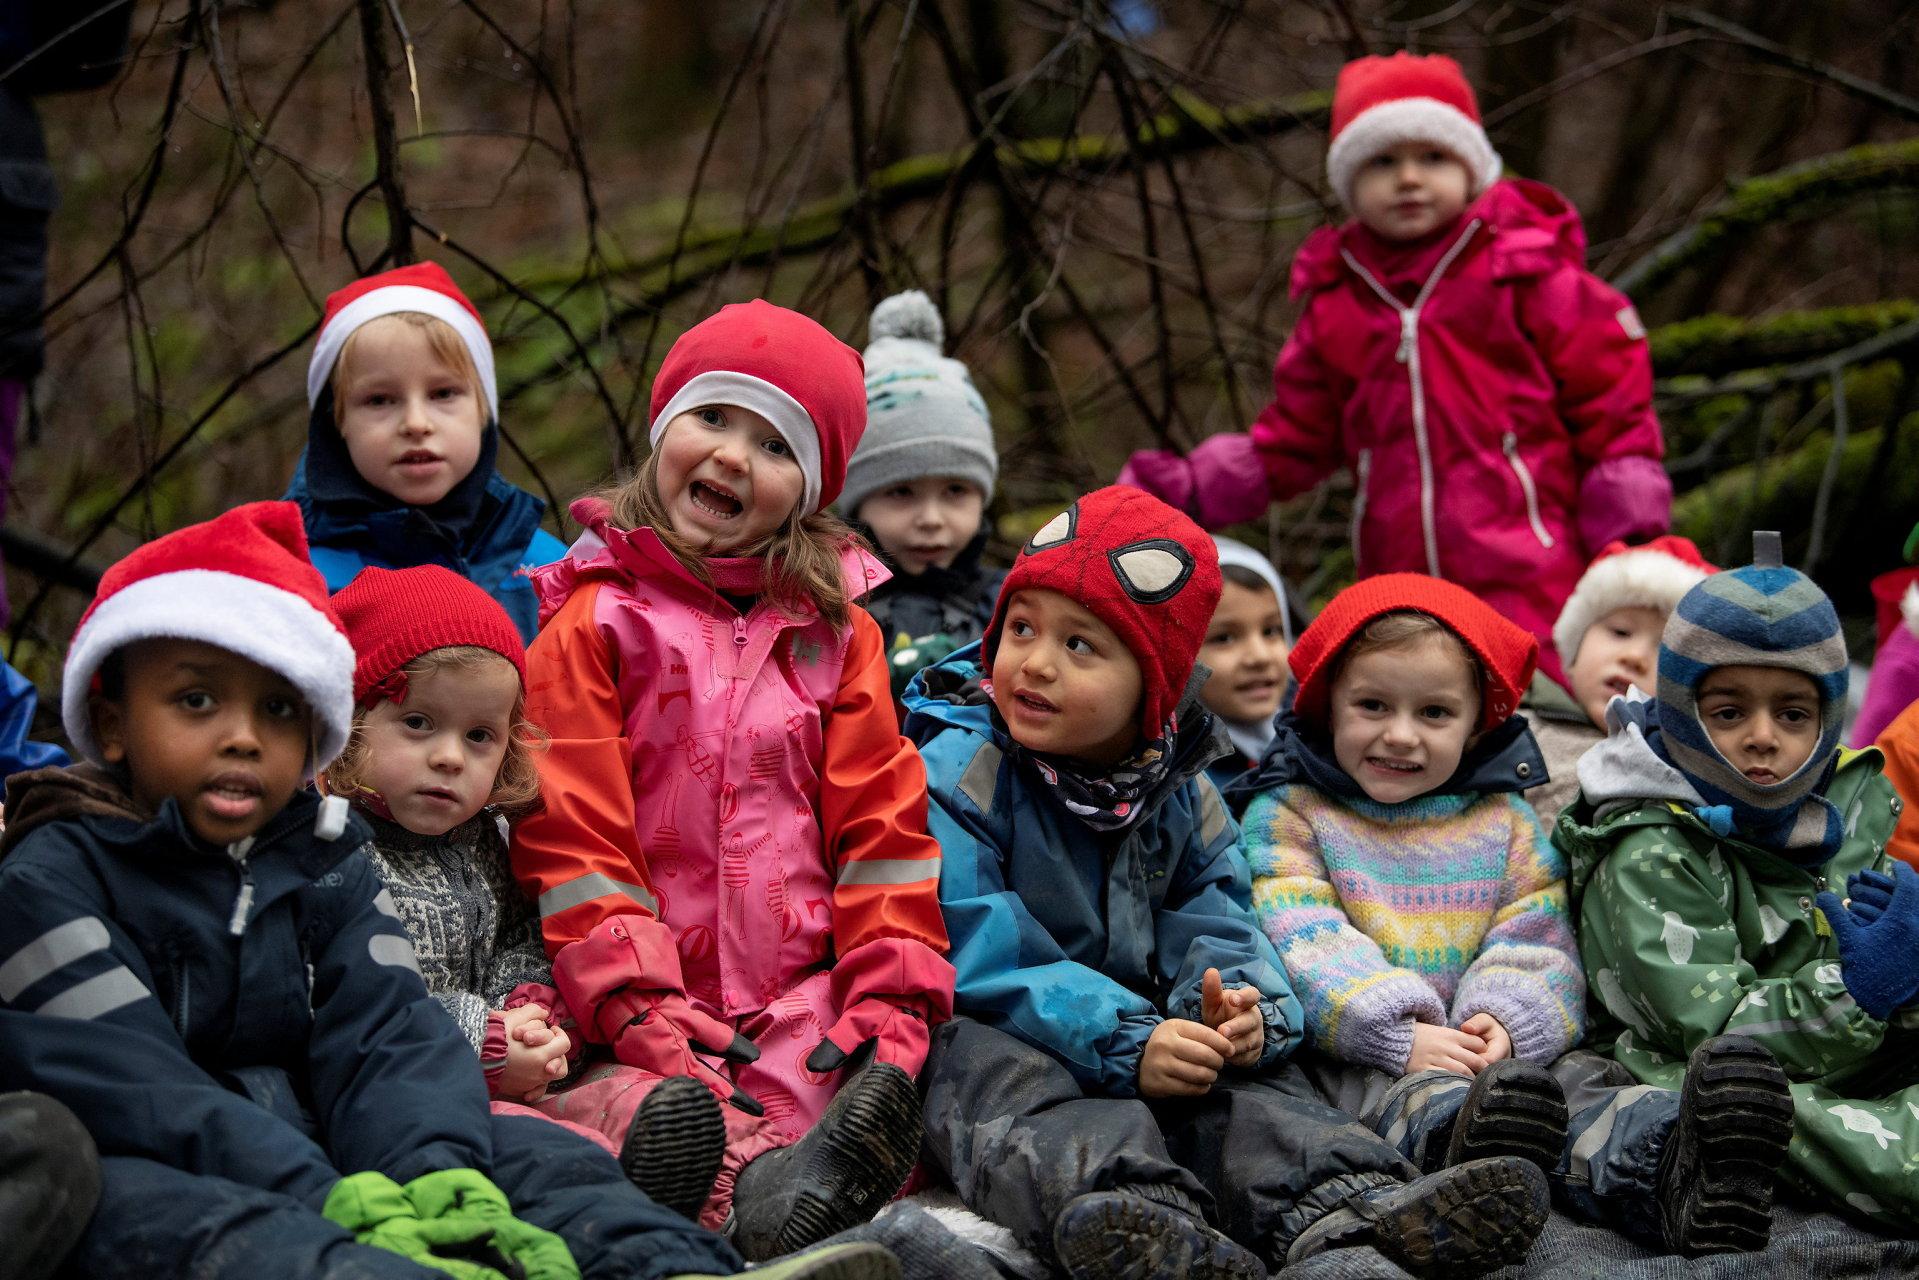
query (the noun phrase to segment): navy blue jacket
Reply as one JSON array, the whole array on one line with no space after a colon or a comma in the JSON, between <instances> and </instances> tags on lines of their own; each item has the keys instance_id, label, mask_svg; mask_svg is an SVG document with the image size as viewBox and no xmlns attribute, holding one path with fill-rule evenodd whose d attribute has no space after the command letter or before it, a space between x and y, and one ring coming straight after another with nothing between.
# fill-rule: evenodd
<instances>
[{"instance_id":1,"label":"navy blue jacket","mask_svg":"<svg viewBox=\"0 0 1919 1280\"><path fill-rule=\"evenodd\" d=\"M1031 773L978 687L977 644L919 673L908 692L906 733L922 747L930 787L929 829L943 848L940 893L956 974L956 1009L1054 1055L1090 1092L1117 1097L1136 1096L1139 1060L1149 1034L1167 1017L1199 1020L1202 973L1215 966L1228 987L1251 985L1261 991L1267 1038L1261 1068L1289 1054L1300 1042L1304 1018L1276 952L1251 915L1249 869L1238 848L1238 831L1204 768L1224 746L1224 734L1188 689L1169 775L1139 800L1139 816L1119 832L1097 833L1057 802L1053 790Z\"/></svg>"},{"instance_id":2,"label":"navy blue jacket","mask_svg":"<svg viewBox=\"0 0 1919 1280\"><path fill-rule=\"evenodd\" d=\"M7 828L0 855L0 1089L35 1089L61 1100L84 1122L104 1155L128 1155L293 1196L318 1209L342 1174L376 1169L401 1182L441 1168L492 1169L488 1101L471 1049L442 1006L428 995L397 912L363 851L368 828L355 817L342 838L324 844L312 834L319 801L302 791L241 851L208 846L192 835L171 798L156 815L141 814L113 773L81 766L16 775L7 785ZM267 1107L242 1092L263 1075L290 1085L296 1107Z\"/></svg>"}]
</instances>

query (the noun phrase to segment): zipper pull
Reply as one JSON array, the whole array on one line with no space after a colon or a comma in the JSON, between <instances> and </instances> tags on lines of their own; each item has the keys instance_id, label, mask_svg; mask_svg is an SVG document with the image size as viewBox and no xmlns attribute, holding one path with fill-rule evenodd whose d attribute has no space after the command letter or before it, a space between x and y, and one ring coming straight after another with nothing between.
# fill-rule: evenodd
<instances>
[{"instance_id":1,"label":"zipper pull","mask_svg":"<svg viewBox=\"0 0 1919 1280\"><path fill-rule=\"evenodd\" d=\"M1416 309L1408 308L1400 311L1401 335L1395 357L1396 361L1403 364L1409 362L1414 353L1417 339L1416 333L1418 320L1418 313Z\"/></svg>"},{"instance_id":2,"label":"zipper pull","mask_svg":"<svg viewBox=\"0 0 1919 1280\"><path fill-rule=\"evenodd\" d=\"M241 937L244 933L254 896L255 888L248 863L241 862L242 882L229 922L229 932L232 936Z\"/></svg>"}]
</instances>

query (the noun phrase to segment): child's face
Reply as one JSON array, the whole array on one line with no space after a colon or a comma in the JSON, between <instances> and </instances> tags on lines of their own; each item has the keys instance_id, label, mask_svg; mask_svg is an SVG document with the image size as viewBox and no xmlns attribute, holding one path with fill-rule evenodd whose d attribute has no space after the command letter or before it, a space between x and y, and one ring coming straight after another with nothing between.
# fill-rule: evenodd
<instances>
[{"instance_id":1,"label":"child's face","mask_svg":"<svg viewBox=\"0 0 1919 1280\"><path fill-rule=\"evenodd\" d=\"M1434 633L1392 648L1371 650L1345 662L1331 689L1331 728L1336 762L1376 802L1392 805L1430 792L1448 780L1458 767L1479 715L1480 699L1470 662L1457 641Z\"/></svg>"},{"instance_id":2,"label":"child's face","mask_svg":"<svg viewBox=\"0 0 1919 1280\"><path fill-rule=\"evenodd\" d=\"M1616 609L1597 620L1584 633L1573 662L1565 668L1573 696L1597 727L1605 725L1605 710L1612 697L1625 694L1633 684L1650 695L1654 689L1653 681L1666 615L1659 610L1641 605Z\"/></svg>"},{"instance_id":3,"label":"child's face","mask_svg":"<svg viewBox=\"0 0 1919 1280\"><path fill-rule=\"evenodd\" d=\"M954 477L924 477L885 488L864 499L854 516L871 528L881 548L907 575L917 575L932 567L948 568L964 548L979 534L985 496L977 484Z\"/></svg>"},{"instance_id":4,"label":"child's face","mask_svg":"<svg viewBox=\"0 0 1919 1280\"><path fill-rule=\"evenodd\" d=\"M364 713L359 725L368 754L363 784L378 792L395 821L417 835L440 836L476 815L492 795L507 748L520 687L518 672L505 658L497 658L480 666L439 668L410 673L405 701L398 704L383 699Z\"/></svg>"},{"instance_id":5,"label":"child's face","mask_svg":"<svg viewBox=\"0 0 1919 1280\"><path fill-rule=\"evenodd\" d=\"M1471 178L1464 163L1446 149L1427 142L1402 142L1371 158L1360 169L1353 182L1353 208L1358 221L1383 238L1396 241L1415 240L1451 222L1464 210L1470 193Z\"/></svg>"},{"instance_id":6,"label":"child's face","mask_svg":"<svg viewBox=\"0 0 1919 1280\"><path fill-rule=\"evenodd\" d=\"M1200 652L1200 658L1214 673L1201 690L1201 699L1210 710L1230 720L1246 723L1270 721L1278 711L1285 685L1287 649L1281 605L1270 587L1252 589L1227 580Z\"/></svg>"},{"instance_id":7,"label":"child's face","mask_svg":"<svg viewBox=\"0 0 1919 1280\"><path fill-rule=\"evenodd\" d=\"M1115 764L1129 756L1135 745L1144 682L1138 662L1114 631L1066 595L1051 590L1022 590L1010 598L991 671L993 700L1014 739L1029 749L1079 759L1098 766Z\"/></svg>"},{"instance_id":8,"label":"child's face","mask_svg":"<svg viewBox=\"0 0 1919 1280\"><path fill-rule=\"evenodd\" d=\"M436 356L424 330L390 315L369 322L354 334L354 356L349 375L333 388L339 403L339 428L357 473L370 484L407 505L426 506L438 502L472 471L479 456L487 411L471 379Z\"/></svg>"},{"instance_id":9,"label":"child's face","mask_svg":"<svg viewBox=\"0 0 1919 1280\"><path fill-rule=\"evenodd\" d=\"M135 799L152 810L172 796L193 834L214 845L227 845L255 834L283 808L302 783L312 737L312 714L298 690L279 674L231 652L202 642L166 639L137 642L124 650L124 688L118 700L96 695L90 707L96 738L107 762L126 765Z\"/></svg>"},{"instance_id":10,"label":"child's face","mask_svg":"<svg viewBox=\"0 0 1919 1280\"><path fill-rule=\"evenodd\" d=\"M1756 785L1774 785L1794 775L1809 759L1820 737L1820 697L1815 683L1803 673L1774 667L1724 666L1709 671L1698 687L1698 712L1714 745L1731 765Z\"/></svg>"},{"instance_id":11,"label":"child's face","mask_svg":"<svg viewBox=\"0 0 1919 1280\"><path fill-rule=\"evenodd\" d=\"M704 555L724 556L755 546L780 529L794 513L804 492L804 476L790 446L767 419L752 410L716 404L682 412L669 422L659 444L656 483L674 530Z\"/></svg>"}]
</instances>

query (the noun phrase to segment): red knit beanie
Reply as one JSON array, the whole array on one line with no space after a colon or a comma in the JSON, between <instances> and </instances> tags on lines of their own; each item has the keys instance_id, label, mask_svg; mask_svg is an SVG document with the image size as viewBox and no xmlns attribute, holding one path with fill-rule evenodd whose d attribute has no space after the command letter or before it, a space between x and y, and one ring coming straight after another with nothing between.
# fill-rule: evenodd
<instances>
[{"instance_id":1,"label":"red knit beanie","mask_svg":"<svg viewBox=\"0 0 1919 1280\"><path fill-rule=\"evenodd\" d=\"M1217 551L1209 535L1183 513L1132 486L1112 486L1084 496L1034 534L1006 576L982 649L989 668L997 647L1008 601L1019 590L1059 591L1095 615L1120 637L1142 669L1144 688L1140 735L1147 741L1160 735L1180 701L1222 590Z\"/></svg>"},{"instance_id":2,"label":"red knit beanie","mask_svg":"<svg viewBox=\"0 0 1919 1280\"><path fill-rule=\"evenodd\" d=\"M333 605L343 621L357 657L352 692L356 705L365 705L377 687L412 660L436 649L465 646L487 649L507 659L525 682L525 650L517 629L500 604L477 585L444 567L427 565L395 570L367 567L333 597Z\"/></svg>"},{"instance_id":3,"label":"red knit beanie","mask_svg":"<svg viewBox=\"0 0 1919 1280\"><path fill-rule=\"evenodd\" d=\"M1293 708L1300 717L1319 726L1328 725L1331 687L1338 658L1348 645L1372 620L1393 612L1419 612L1437 619L1462 641L1480 669L1482 698L1477 733L1493 729L1514 714L1535 670L1538 654L1538 637L1512 623L1462 586L1420 574L1394 572L1365 579L1337 594L1300 637L1288 660L1298 685Z\"/></svg>"},{"instance_id":4,"label":"red knit beanie","mask_svg":"<svg viewBox=\"0 0 1919 1280\"><path fill-rule=\"evenodd\" d=\"M1373 157L1402 142L1435 143L1459 158L1469 171L1472 194L1477 195L1498 178L1502 164L1483 128L1475 95L1457 62L1444 55L1415 55L1401 51L1388 57L1360 57L1342 68L1335 85L1327 163L1329 181L1338 198L1350 207L1352 184L1361 167Z\"/></svg>"},{"instance_id":5,"label":"red knit beanie","mask_svg":"<svg viewBox=\"0 0 1919 1280\"><path fill-rule=\"evenodd\" d=\"M328 296L309 366L307 382L309 408L315 406L328 383L347 339L361 326L384 316L402 313L426 314L445 323L458 334L474 363L490 413L497 421L499 405L492 349L480 313L443 268L429 261L383 272L353 282Z\"/></svg>"},{"instance_id":6,"label":"red knit beanie","mask_svg":"<svg viewBox=\"0 0 1919 1280\"><path fill-rule=\"evenodd\" d=\"M866 400L861 355L810 318L761 300L729 305L684 333L669 351L651 387L650 442L656 449L669 422L680 413L715 404L748 409L766 418L788 444L806 479L799 514L808 515L831 504L842 490L848 463L866 427Z\"/></svg>"}]
</instances>

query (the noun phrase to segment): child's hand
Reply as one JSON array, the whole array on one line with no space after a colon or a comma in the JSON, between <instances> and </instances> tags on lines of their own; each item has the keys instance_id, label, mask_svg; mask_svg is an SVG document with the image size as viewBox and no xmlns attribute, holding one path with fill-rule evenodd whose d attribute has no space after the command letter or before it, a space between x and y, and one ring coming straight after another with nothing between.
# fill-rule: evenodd
<instances>
[{"instance_id":1,"label":"child's hand","mask_svg":"<svg viewBox=\"0 0 1919 1280\"><path fill-rule=\"evenodd\" d=\"M1208 1092L1234 1050L1227 1038L1200 1023L1182 1019L1168 1019L1153 1031L1142 1054L1139 1069L1139 1091L1142 1097L1198 1097Z\"/></svg>"},{"instance_id":2,"label":"child's hand","mask_svg":"<svg viewBox=\"0 0 1919 1280\"><path fill-rule=\"evenodd\" d=\"M570 1041L564 1031L551 1027L544 1021L550 1011L536 1003L501 1012L502 1025L507 1039L507 1061L500 1078L500 1094L529 1103L541 1100L550 1084L565 1074Z\"/></svg>"},{"instance_id":3,"label":"child's hand","mask_svg":"<svg viewBox=\"0 0 1919 1280\"><path fill-rule=\"evenodd\" d=\"M1260 994L1256 988L1242 987L1226 990L1218 970L1210 967L1202 976L1202 1021L1231 1042L1233 1053L1227 1058L1230 1065L1243 1068L1256 1065L1264 1047L1264 1017L1259 1008Z\"/></svg>"},{"instance_id":4,"label":"child's hand","mask_svg":"<svg viewBox=\"0 0 1919 1280\"><path fill-rule=\"evenodd\" d=\"M1512 1043L1510 1035L1501 1023L1490 1014L1481 1012L1467 1019L1458 1028L1463 1032L1478 1036L1484 1041L1486 1048L1483 1055L1488 1064L1512 1057Z\"/></svg>"},{"instance_id":5,"label":"child's hand","mask_svg":"<svg viewBox=\"0 0 1919 1280\"><path fill-rule=\"evenodd\" d=\"M1469 1076L1476 1074L1489 1064L1486 1041L1480 1036L1460 1029L1415 1022L1413 1029L1413 1043L1405 1070L1407 1075L1430 1069L1441 1069Z\"/></svg>"}]
</instances>

